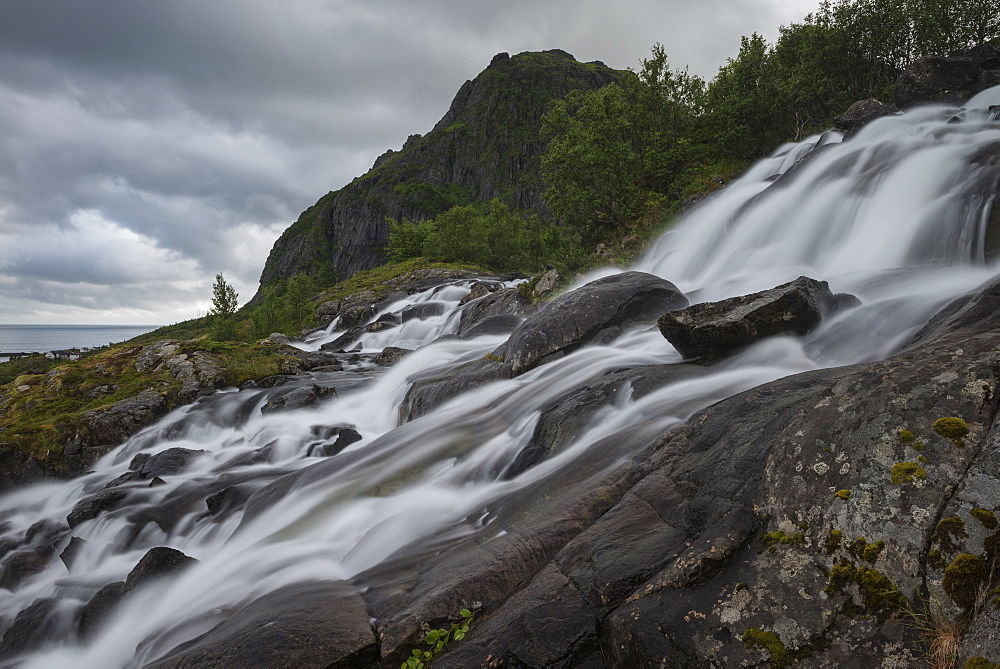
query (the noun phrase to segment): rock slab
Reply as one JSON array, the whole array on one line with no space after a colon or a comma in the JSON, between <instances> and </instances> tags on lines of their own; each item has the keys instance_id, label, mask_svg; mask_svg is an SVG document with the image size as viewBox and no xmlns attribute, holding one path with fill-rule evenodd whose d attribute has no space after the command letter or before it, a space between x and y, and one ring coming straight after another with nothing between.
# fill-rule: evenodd
<instances>
[{"instance_id":1,"label":"rock slab","mask_svg":"<svg viewBox=\"0 0 1000 669\"><path fill-rule=\"evenodd\" d=\"M824 309L834 306L835 301L827 283L804 277L769 290L715 302L703 303L662 314L657 324L664 337L687 359L715 359L723 357L763 338L784 334L804 335L820 322Z\"/></svg>"}]
</instances>

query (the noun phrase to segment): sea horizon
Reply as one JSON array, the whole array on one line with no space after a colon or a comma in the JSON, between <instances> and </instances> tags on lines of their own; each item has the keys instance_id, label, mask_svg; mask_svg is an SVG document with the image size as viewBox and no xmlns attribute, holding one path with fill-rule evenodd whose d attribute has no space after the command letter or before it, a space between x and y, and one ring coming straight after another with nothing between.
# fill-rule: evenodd
<instances>
[{"instance_id":1,"label":"sea horizon","mask_svg":"<svg viewBox=\"0 0 1000 669\"><path fill-rule=\"evenodd\" d=\"M0 361L6 360L5 353L44 353L50 351L99 347L119 343L161 327L161 325L112 325L90 324L0 324Z\"/></svg>"}]
</instances>

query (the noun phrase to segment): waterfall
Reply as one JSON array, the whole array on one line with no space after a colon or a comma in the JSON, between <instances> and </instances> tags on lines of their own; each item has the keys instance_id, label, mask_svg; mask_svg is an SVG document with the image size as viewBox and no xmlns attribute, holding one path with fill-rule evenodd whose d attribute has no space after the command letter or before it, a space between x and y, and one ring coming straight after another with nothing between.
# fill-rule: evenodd
<instances>
[{"instance_id":1,"label":"waterfall","mask_svg":"<svg viewBox=\"0 0 1000 669\"><path fill-rule=\"evenodd\" d=\"M1000 86L978 95L964 111L934 106L876 120L847 141L832 132L782 147L687 215L653 245L635 268L673 281L695 304L773 287L802 275L828 281L834 291L856 294L862 305L836 315L806 336L767 339L695 376L681 376L639 397L627 385L611 396L563 450L512 477L503 474L530 440L544 410L558 399L620 370L681 363L680 356L656 329L637 328L604 345L587 346L517 377L468 391L421 418L400 424L400 407L415 376L483 358L506 337L451 338L470 282L456 282L385 306L379 316L434 302L433 316L357 339L365 352L396 345L417 350L380 374L363 365L321 375L340 392L319 406L280 413L261 413L269 390L223 391L176 411L128 440L75 480L27 485L0 498L0 545L29 545L49 528L60 527L76 504L126 472L132 457L180 447L204 452L156 488L126 484L131 503L80 523L64 537L42 571L0 594L0 633L38 598L55 598L51 641L40 649L0 661L0 666L100 668L142 666L211 628L240 605L287 585L318 580L349 580L387 561L418 561L463 537L493 538L503 533L495 519L518 508L556 503L558 491L627 462L637 447L709 404L759 384L802 371L883 358L897 350L943 305L989 280L999 269L987 261L987 223L997 195L1000 124L986 109L1000 102ZM150 547L171 546L200 561L177 576L136 592L90 639L79 639L75 620L84 604L104 585L123 579ZM298 471L292 493L217 517L206 512L204 499L233 485L244 497ZM310 455L319 426L352 426L362 437L334 458ZM57 557L72 537L82 540L69 568ZM302 347L312 351L337 336L332 327Z\"/></svg>"}]
</instances>

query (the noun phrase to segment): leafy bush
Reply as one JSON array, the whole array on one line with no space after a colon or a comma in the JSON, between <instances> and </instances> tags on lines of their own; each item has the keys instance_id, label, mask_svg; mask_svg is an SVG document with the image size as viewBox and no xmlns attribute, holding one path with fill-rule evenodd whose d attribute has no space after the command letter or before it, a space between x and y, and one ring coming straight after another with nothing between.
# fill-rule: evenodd
<instances>
[{"instance_id":1,"label":"leafy bush","mask_svg":"<svg viewBox=\"0 0 1000 669\"><path fill-rule=\"evenodd\" d=\"M474 619L474 613L468 609L462 609L459 614L462 618L458 622L450 624L450 628L428 629L424 639L424 644L428 646L428 650L413 649L412 654L401 665L401 669L422 669L433 657L439 653L452 641L460 641L466 636Z\"/></svg>"},{"instance_id":2,"label":"leafy bush","mask_svg":"<svg viewBox=\"0 0 1000 669\"><path fill-rule=\"evenodd\" d=\"M502 201L495 199L482 206L457 206L429 220L416 222L405 219L398 221L389 219L390 232L387 250L390 259L397 262L411 258L422 257L432 261L470 263L487 267L499 272L521 271L536 272L549 263L567 270L575 269L583 263L584 255L578 241L569 233L557 226L544 224L538 216L512 210Z\"/></svg>"}]
</instances>

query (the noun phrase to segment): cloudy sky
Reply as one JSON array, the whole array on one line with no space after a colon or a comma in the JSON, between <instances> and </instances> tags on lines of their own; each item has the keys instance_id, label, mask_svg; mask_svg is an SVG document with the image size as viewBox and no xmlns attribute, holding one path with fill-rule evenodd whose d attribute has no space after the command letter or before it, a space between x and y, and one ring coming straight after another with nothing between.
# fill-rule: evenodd
<instances>
[{"instance_id":1,"label":"cloudy sky","mask_svg":"<svg viewBox=\"0 0 1000 669\"><path fill-rule=\"evenodd\" d=\"M601 60L615 68L637 67L655 41L664 44L671 62L708 78L738 50L740 36L756 31L773 40L779 25L799 20L817 5L817 0L516 0L126 0L4 0L0 6L0 323L168 324L199 315L209 306L213 276L220 271L237 287L243 301L252 296L269 249L282 230L319 197L359 176L388 148L399 148L409 134L428 131L443 114L460 85L486 67L495 53L562 48L582 61Z\"/></svg>"}]
</instances>

